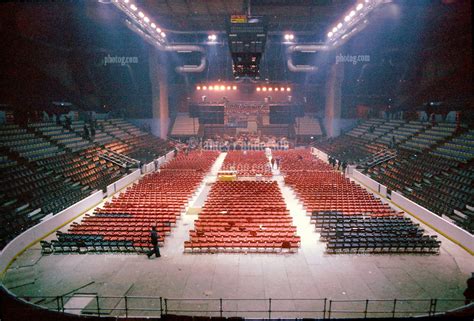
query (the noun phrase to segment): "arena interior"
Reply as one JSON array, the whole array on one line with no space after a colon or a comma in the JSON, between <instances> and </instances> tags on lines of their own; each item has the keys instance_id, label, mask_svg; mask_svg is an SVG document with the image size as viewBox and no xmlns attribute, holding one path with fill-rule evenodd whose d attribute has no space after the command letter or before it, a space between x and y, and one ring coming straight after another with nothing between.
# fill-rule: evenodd
<instances>
[{"instance_id":1,"label":"arena interior","mask_svg":"<svg viewBox=\"0 0 474 321\"><path fill-rule=\"evenodd\" d=\"M79 0L75 1L8 1L0 4L0 31L3 39L0 51L0 242L0 320L286 320L361 319L474 320L474 119L471 0Z\"/></svg>"}]
</instances>

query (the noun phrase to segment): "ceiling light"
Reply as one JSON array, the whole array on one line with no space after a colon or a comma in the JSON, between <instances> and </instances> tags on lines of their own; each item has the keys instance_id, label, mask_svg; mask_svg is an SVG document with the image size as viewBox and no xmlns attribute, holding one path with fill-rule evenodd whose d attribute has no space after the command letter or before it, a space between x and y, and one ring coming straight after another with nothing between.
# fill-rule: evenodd
<instances>
[{"instance_id":1,"label":"ceiling light","mask_svg":"<svg viewBox=\"0 0 474 321\"><path fill-rule=\"evenodd\" d=\"M268 88L264 87L263 86L262 91L267 91L267 89Z\"/></svg>"},{"instance_id":2,"label":"ceiling light","mask_svg":"<svg viewBox=\"0 0 474 321\"><path fill-rule=\"evenodd\" d=\"M203 90L207 90L207 86L203 86L202 88Z\"/></svg>"},{"instance_id":3,"label":"ceiling light","mask_svg":"<svg viewBox=\"0 0 474 321\"><path fill-rule=\"evenodd\" d=\"M351 18L355 15L356 12L353 10L352 10L349 15Z\"/></svg>"},{"instance_id":4,"label":"ceiling light","mask_svg":"<svg viewBox=\"0 0 474 321\"><path fill-rule=\"evenodd\" d=\"M161 32L161 35L164 39L166 36L167 35L163 32Z\"/></svg>"},{"instance_id":5,"label":"ceiling light","mask_svg":"<svg viewBox=\"0 0 474 321\"><path fill-rule=\"evenodd\" d=\"M337 28L340 29L342 28L342 23L338 23Z\"/></svg>"},{"instance_id":6,"label":"ceiling light","mask_svg":"<svg viewBox=\"0 0 474 321\"><path fill-rule=\"evenodd\" d=\"M292 90L290 89L292 88L288 87L285 89L289 92Z\"/></svg>"},{"instance_id":7,"label":"ceiling light","mask_svg":"<svg viewBox=\"0 0 474 321\"><path fill-rule=\"evenodd\" d=\"M232 88L233 90L237 90L237 86L233 86Z\"/></svg>"},{"instance_id":8,"label":"ceiling light","mask_svg":"<svg viewBox=\"0 0 474 321\"><path fill-rule=\"evenodd\" d=\"M259 88L258 86L256 89L257 92L260 92L261 90L260 86Z\"/></svg>"},{"instance_id":9,"label":"ceiling light","mask_svg":"<svg viewBox=\"0 0 474 321\"><path fill-rule=\"evenodd\" d=\"M273 89L274 88L270 87L269 86L268 91L273 91Z\"/></svg>"},{"instance_id":10,"label":"ceiling light","mask_svg":"<svg viewBox=\"0 0 474 321\"><path fill-rule=\"evenodd\" d=\"M123 0L123 2L127 4L128 2L129 4L129 0Z\"/></svg>"},{"instance_id":11,"label":"ceiling light","mask_svg":"<svg viewBox=\"0 0 474 321\"><path fill-rule=\"evenodd\" d=\"M208 36L208 40L213 42L217 40L217 36L214 34L212 34Z\"/></svg>"},{"instance_id":12,"label":"ceiling light","mask_svg":"<svg viewBox=\"0 0 474 321\"><path fill-rule=\"evenodd\" d=\"M213 90L215 88L212 86L213 85L209 86L209 90Z\"/></svg>"},{"instance_id":13,"label":"ceiling light","mask_svg":"<svg viewBox=\"0 0 474 321\"><path fill-rule=\"evenodd\" d=\"M150 21L148 17L144 16L146 17L143 18L146 23L148 23Z\"/></svg>"},{"instance_id":14,"label":"ceiling light","mask_svg":"<svg viewBox=\"0 0 474 321\"><path fill-rule=\"evenodd\" d=\"M140 11L138 14L139 17L142 18L144 17L144 13Z\"/></svg>"},{"instance_id":15,"label":"ceiling light","mask_svg":"<svg viewBox=\"0 0 474 321\"><path fill-rule=\"evenodd\" d=\"M161 29L158 27L157 26L156 31L159 33L161 33Z\"/></svg>"},{"instance_id":16,"label":"ceiling light","mask_svg":"<svg viewBox=\"0 0 474 321\"><path fill-rule=\"evenodd\" d=\"M131 4L130 9L131 7L132 11L136 11L137 9L137 7L133 4Z\"/></svg>"},{"instance_id":17,"label":"ceiling light","mask_svg":"<svg viewBox=\"0 0 474 321\"><path fill-rule=\"evenodd\" d=\"M357 11L359 11L363 8L363 4L361 3L359 3L356 8Z\"/></svg>"},{"instance_id":18,"label":"ceiling light","mask_svg":"<svg viewBox=\"0 0 474 321\"><path fill-rule=\"evenodd\" d=\"M328 38L329 36L329 38L333 36L333 32L329 32L327 35Z\"/></svg>"},{"instance_id":19,"label":"ceiling light","mask_svg":"<svg viewBox=\"0 0 474 321\"><path fill-rule=\"evenodd\" d=\"M157 26L153 23L151 23L150 25L154 30L156 27Z\"/></svg>"},{"instance_id":20,"label":"ceiling light","mask_svg":"<svg viewBox=\"0 0 474 321\"><path fill-rule=\"evenodd\" d=\"M201 90L201 87L199 86L196 87L197 90Z\"/></svg>"},{"instance_id":21,"label":"ceiling light","mask_svg":"<svg viewBox=\"0 0 474 321\"><path fill-rule=\"evenodd\" d=\"M220 90L225 90L225 86L223 85L221 85L220 88Z\"/></svg>"},{"instance_id":22,"label":"ceiling light","mask_svg":"<svg viewBox=\"0 0 474 321\"><path fill-rule=\"evenodd\" d=\"M231 86L227 86L227 90L231 90Z\"/></svg>"},{"instance_id":23,"label":"ceiling light","mask_svg":"<svg viewBox=\"0 0 474 321\"><path fill-rule=\"evenodd\" d=\"M344 19L345 22L349 22L351 18L348 14Z\"/></svg>"},{"instance_id":24,"label":"ceiling light","mask_svg":"<svg viewBox=\"0 0 474 321\"><path fill-rule=\"evenodd\" d=\"M338 30L335 26L332 30L333 33L337 32L337 30Z\"/></svg>"},{"instance_id":25,"label":"ceiling light","mask_svg":"<svg viewBox=\"0 0 474 321\"><path fill-rule=\"evenodd\" d=\"M279 88L277 87L276 86L275 91L279 91Z\"/></svg>"},{"instance_id":26,"label":"ceiling light","mask_svg":"<svg viewBox=\"0 0 474 321\"><path fill-rule=\"evenodd\" d=\"M284 91L285 90L283 86L282 88L281 86L280 91Z\"/></svg>"}]
</instances>

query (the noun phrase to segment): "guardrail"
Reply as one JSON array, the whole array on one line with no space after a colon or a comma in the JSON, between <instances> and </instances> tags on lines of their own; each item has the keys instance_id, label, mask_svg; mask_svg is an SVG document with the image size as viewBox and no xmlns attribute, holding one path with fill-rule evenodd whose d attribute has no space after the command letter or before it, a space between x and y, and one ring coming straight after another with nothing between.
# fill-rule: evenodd
<instances>
[{"instance_id":1,"label":"guardrail","mask_svg":"<svg viewBox=\"0 0 474 321\"><path fill-rule=\"evenodd\" d=\"M126 317L155 317L169 314L216 317L230 317L234 316L258 318L307 317L325 319L341 318L396 317L409 317L422 315L431 316L449 311L464 305L464 300L458 299L396 299L334 300L326 298L316 299L239 299L217 298L167 298L151 296L100 296L95 294L82 293L59 296L32 296L19 298L26 301L58 312L88 315ZM68 306L67 302L72 298L90 299L85 307L76 308Z\"/></svg>"}]
</instances>

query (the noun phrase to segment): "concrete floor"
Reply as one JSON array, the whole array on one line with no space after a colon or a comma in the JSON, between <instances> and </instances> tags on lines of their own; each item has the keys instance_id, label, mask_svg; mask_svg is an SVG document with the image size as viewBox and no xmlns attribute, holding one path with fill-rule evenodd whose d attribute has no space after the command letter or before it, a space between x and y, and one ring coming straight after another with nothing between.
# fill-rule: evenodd
<instances>
[{"instance_id":1,"label":"concrete floor","mask_svg":"<svg viewBox=\"0 0 474 321\"><path fill-rule=\"evenodd\" d=\"M65 297L64 302L70 310L75 308L86 314L88 309L97 311L97 302L89 297L78 299L78 294L97 294L101 296L129 296L127 302L128 308L149 308L157 311L131 311L128 315L159 315L160 302L158 297L168 298L167 305L169 310L207 311L212 310L217 312L188 312L197 315L219 315L220 303L218 298L241 299L237 301L222 301L223 310L240 312L223 312L224 316L267 317L270 297L273 311L271 317L323 317L322 313L302 311L323 311L324 301L307 299L364 300L360 302L332 302L332 310L364 311L365 299L423 299L440 298L462 300L466 282L474 268L474 261L471 255L439 234L442 245L440 255L329 255L324 253L325 243L319 242L319 236L306 213L290 188L284 185L282 178L276 170L274 177L279 184L301 239L301 248L295 254L183 254L183 245L197 215L184 213L161 250L162 258L149 260L146 256L114 254L106 255L80 254L41 256L39 244L29 249L16 260L7 272L4 282L19 297L74 295L71 300ZM116 315L123 314L125 303L123 298L101 298L99 302L101 313ZM210 187L205 182L212 182L215 178L217 163L189 205L192 207L201 206ZM398 300L397 307L400 311L413 311L426 312L429 308L429 301L406 302ZM392 311L392 302L369 302L369 310ZM462 301L439 301L437 311L461 305ZM55 298L31 300L39 304L55 308L57 304ZM332 312L333 317L361 316L361 314ZM392 316L388 313L371 316ZM420 314L407 312L398 315ZM222 163L223 157L216 161ZM147 297L139 299L132 296Z\"/></svg>"}]
</instances>

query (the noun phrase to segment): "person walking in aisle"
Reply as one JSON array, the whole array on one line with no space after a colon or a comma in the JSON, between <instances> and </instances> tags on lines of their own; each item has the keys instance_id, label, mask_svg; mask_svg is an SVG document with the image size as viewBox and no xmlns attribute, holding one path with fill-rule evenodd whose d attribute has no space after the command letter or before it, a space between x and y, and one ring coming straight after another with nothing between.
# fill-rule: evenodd
<instances>
[{"instance_id":1,"label":"person walking in aisle","mask_svg":"<svg viewBox=\"0 0 474 321\"><path fill-rule=\"evenodd\" d=\"M147 257L150 258L154 253L156 257L161 257L159 248L158 244L158 240L159 236L156 230L156 227L157 226L153 225L150 232L151 243L153 247L150 251L147 252Z\"/></svg>"}]
</instances>

